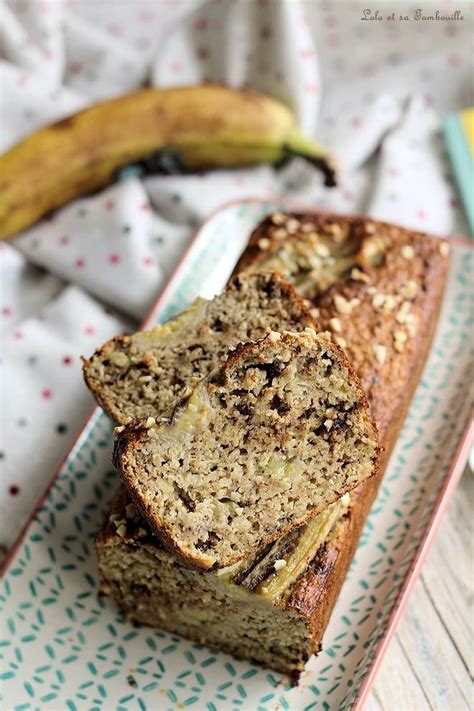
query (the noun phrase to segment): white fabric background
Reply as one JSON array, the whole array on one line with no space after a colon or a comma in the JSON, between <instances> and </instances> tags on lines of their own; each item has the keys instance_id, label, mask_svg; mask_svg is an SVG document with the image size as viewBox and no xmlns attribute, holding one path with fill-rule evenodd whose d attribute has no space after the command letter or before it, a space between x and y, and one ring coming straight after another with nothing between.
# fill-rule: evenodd
<instances>
[{"instance_id":1,"label":"white fabric background","mask_svg":"<svg viewBox=\"0 0 474 711\"><path fill-rule=\"evenodd\" d=\"M170 0L109 2L105 0L10 1L0 8L0 150L5 150L34 129L96 101L130 91L148 80L157 87L211 81L250 86L271 93L292 105L304 130L330 145L343 165L340 188L331 191L322 187L319 174L298 160L279 172L267 167L183 177L157 177L117 184L92 197L76 201L0 248L0 324L2 333L0 441L0 543L7 547L14 539L54 469L67 450L92 402L82 383L79 355L89 354L106 338L136 326L149 308L196 227L219 204L237 197L286 195L324 209L343 212L358 211L436 233L467 233L440 133L440 116L472 104L472 61L473 3L375 3L368 6L383 13L412 16L419 5L427 15L437 9L445 15L460 7L464 15L463 22L361 21L366 2L277 0Z\"/></svg>"}]
</instances>

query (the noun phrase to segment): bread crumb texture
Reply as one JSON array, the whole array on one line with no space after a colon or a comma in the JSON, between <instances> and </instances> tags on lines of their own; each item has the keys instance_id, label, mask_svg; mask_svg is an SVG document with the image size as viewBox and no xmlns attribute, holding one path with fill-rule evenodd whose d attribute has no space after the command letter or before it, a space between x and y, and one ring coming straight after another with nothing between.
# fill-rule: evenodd
<instances>
[{"instance_id":1,"label":"bread crumb texture","mask_svg":"<svg viewBox=\"0 0 474 711\"><path fill-rule=\"evenodd\" d=\"M270 332L277 333L284 330L298 331L315 324L312 316L300 297L289 283L276 273L252 274L236 277L223 292L211 301L199 299L184 312L164 325L156 327L152 330L110 340L83 364L86 383L109 416L119 425L135 419L169 416L179 400L189 395L193 386L219 364L228 351L239 343L258 339Z\"/></svg>"},{"instance_id":2,"label":"bread crumb texture","mask_svg":"<svg viewBox=\"0 0 474 711\"><path fill-rule=\"evenodd\" d=\"M277 340L271 335L258 342L239 346L223 365L195 387L192 396L176 410L171 421L147 428L131 426L119 435L116 445L116 460L125 481L153 529L173 549L190 562L204 568L228 566L306 521L373 474L378 451L377 438L358 379L351 373L348 361L337 348L311 333L294 334L285 332Z\"/></svg>"}]
</instances>

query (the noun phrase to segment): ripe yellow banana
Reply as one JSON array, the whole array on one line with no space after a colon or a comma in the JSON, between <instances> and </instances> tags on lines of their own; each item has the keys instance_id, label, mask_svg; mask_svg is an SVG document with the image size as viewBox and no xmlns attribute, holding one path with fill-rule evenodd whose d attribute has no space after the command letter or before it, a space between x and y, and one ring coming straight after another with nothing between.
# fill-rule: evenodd
<instances>
[{"instance_id":1,"label":"ripe yellow banana","mask_svg":"<svg viewBox=\"0 0 474 711\"><path fill-rule=\"evenodd\" d=\"M75 197L95 191L114 181L123 166L137 165L142 172L175 172L279 162L294 155L303 156L324 171L327 186L335 184L335 172L331 157L323 148L300 133L290 110L278 101L254 91L236 90L215 84L171 89L144 89L132 94L100 103L33 133L0 157L0 240L10 237Z\"/></svg>"}]
</instances>

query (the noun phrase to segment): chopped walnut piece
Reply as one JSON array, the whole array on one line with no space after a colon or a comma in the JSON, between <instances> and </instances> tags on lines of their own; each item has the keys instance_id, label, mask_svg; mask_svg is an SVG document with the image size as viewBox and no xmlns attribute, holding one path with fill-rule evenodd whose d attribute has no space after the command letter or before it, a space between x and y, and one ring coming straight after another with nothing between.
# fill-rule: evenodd
<instances>
[{"instance_id":1,"label":"chopped walnut piece","mask_svg":"<svg viewBox=\"0 0 474 711\"><path fill-rule=\"evenodd\" d=\"M404 331L398 330L393 333L394 347L395 351L399 352L399 353L403 352L405 348L405 344L407 340L407 335Z\"/></svg>"},{"instance_id":2,"label":"chopped walnut piece","mask_svg":"<svg viewBox=\"0 0 474 711\"><path fill-rule=\"evenodd\" d=\"M263 250L268 250L270 246L271 243L269 239L267 238L262 238L258 240L258 246Z\"/></svg>"},{"instance_id":3,"label":"chopped walnut piece","mask_svg":"<svg viewBox=\"0 0 474 711\"><path fill-rule=\"evenodd\" d=\"M316 319L320 317L320 309L316 307L310 309L310 313L312 317Z\"/></svg>"},{"instance_id":4,"label":"chopped walnut piece","mask_svg":"<svg viewBox=\"0 0 474 711\"><path fill-rule=\"evenodd\" d=\"M399 302L399 300L396 295L389 294L385 296L385 300L383 306L383 311L387 313L390 313L396 307Z\"/></svg>"},{"instance_id":5,"label":"chopped walnut piece","mask_svg":"<svg viewBox=\"0 0 474 711\"><path fill-rule=\"evenodd\" d=\"M301 226L301 230L304 234L305 233L313 232L315 229L315 224L310 222L306 223L305 223Z\"/></svg>"},{"instance_id":6,"label":"chopped walnut piece","mask_svg":"<svg viewBox=\"0 0 474 711\"><path fill-rule=\"evenodd\" d=\"M329 248L325 245L320 243L321 244L316 244L314 248L315 253L320 257L324 258L330 256L330 252Z\"/></svg>"},{"instance_id":7,"label":"chopped walnut piece","mask_svg":"<svg viewBox=\"0 0 474 711\"><path fill-rule=\"evenodd\" d=\"M340 333L342 329L341 320L335 317L329 320L329 325L332 331L339 333Z\"/></svg>"},{"instance_id":8,"label":"chopped walnut piece","mask_svg":"<svg viewBox=\"0 0 474 711\"><path fill-rule=\"evenodd\" d=\"M327 230L331 234L333 238L336 243L340 243L345 240L346 236L346 232L344 231L342 226L336 223L331 223L327 226Z\"/></svg>"},{"instance_id":9,"label":"chopped walnut piece","mask_svg":"<svg viewBox=\"0 0 474 711\"><path fill-rule=\"evenodd\" d=\"M329 331L322 331L324 332L319 332L318 336L327 340L331 341L332 339L332 333Z\"/></svg>"},{"instance_id":10,"label":"chopped walnut piece","mask_svg":"<svg viewBox=\"0 0 474 711\"><path fill-rule=\"evenodd\" d=\"M411 307L411 303L408 301L404 301L401 306L395 317L397 322L401 324L407 323L410 319L409 316L411 315L409 314Z\"/></svg>"},{"instance_id":11,"label":"chopped walnut piece","mask_svg":"<svg viewBox=\"0 0 474 711\"><path fill-rule=\"evenodd\" d=\"M441 242L439 246L439 251L442 256L447 256L450 252L450 245L446 242Z\"/></svg>"},{"instance_id":12,"label":"chopped walnut piece","mask_svg":"<svg viewBox=\"0 0 474 711\"><path fill-rule=\"evenodd\" d=\"M300 226L300 221L294 218L290 218L285 224L285 226L287 230L290 234L293 234L297 232Z\"/></svg>"},{"instance_id":13,"label":"chopped walnut piece","mask_svg":"<svg viewBox=\"0 0 474 711\"><path fill-rule=\"evenodd\" d=\"M368 283L370 283L370 277L358 268L354 267L351 271L350 275L353 280Z\"/></svg>"},{"instance_id":14,"label":"chopped walnut piece","mask_svg":"<svg viewBox=\"0 0 474 711\"><path fill-rule=\"evenodd\" d=\"M271 214L271 220L274 224L278 225L282 225L286 220L286 215L283 213L279 212L275 212Z\"/></svg>"},{"instance_id":15,"label":"chopped walnut piece","mask_svg":"<svg viewBox=\"0 0 474 711\"><path fill-rule=\"evenodd\" d=\"M326 225L325 226L325 230L334 235L342 231L342 230L341 226L337 223L330 223Z\"/></svg>"},{"instance_id":16,"label":"chopped walnut piece","mask_svg":"<svg viewBox=\"0 0 474 711\"><path fill-rule=\"evenodd\" d=\"M342 337L338 336L334 336L333 341L342 348L345 349L347 346L347 341Z\"/></svg>"},{"instance_id":17,"label":"chopped walnut piece","mask_svg":"<svg viewBox=\"0 0 474 711\"><path fill-rule=\"evenodd\" d=\"M281 334L278 332L274 331L270 331L268 334L268 339L273 343L278 343L281 338ZM313 331L315 334L314 330L307 327L305 330L306 332Z\"/></svg>"},{"instance_id":18,"label":"chopped walnut piece","mask_svg":"<svg viewBox=\"0 0 474 711\"><path fill-rule=\"evenodd\" d=\"M372 301L372 305L375 309L379 309L380 308L384 305L385 301L385 295L381 293L377 292L373 295Z\"/></svg>"},{"instance_id":19,"label":"chopped walnut piece","mask_svg":"<svg viewBox=\"0 0 474 711\"><path fill-rule=\"evenodd\" d=\"M335 235L333 235L333 239L336 244L340 244L344 242L346 239L346 234L343 232L340 233Z\"/></svg>"},{"instance_id":20,"label":"chopped walnut piece","mask_svg":"<svg viewBox=\"0 0 474 711\"><path fill-rule=\"evenodd\" d=\"M378 344L373 344L372 348L376 359L379 364L384 364L386 359L386 353L387 351L386 346Z\"/></svg>"},{"instance_id":21,"label":"chopped walnut piece","mask_svg":"<svg viewBox=\"0 0 474 711\"><path fill-rule=\"evenodd\" d=\"M280 228L275 230L271 233L273 238L277 239L278 240L285 239L288 235L287 231L283 228Z\"/></svg>"},{"instance_id":22,"label":"chopped walnut piece","mask_svg":"<svg viewBox=\"0 0 474 711\"><path fill-rule=\"evenodd\" d=\"M382 310L386 313L390 313L396 307L399 302L399 298L395 295L391 294L383 294L377 291L372 298L372 306L377 310Z\"/></svg>"},{"instance_id":23,"label":"chopped walnut piece","mask_svg":"<svg viewBox=\"0 0 474 711\"><path fill-rule=\"evenodd\" d=\"M409 260L413 259L415 255L415 251L412 245L404 245L401 249L401 255L404 259Z\"/></svg>"},{"instance_id":24,"label":"chopped walnut piece","mask_svg":"<svg viewBox=\"0 0 474 711\"><path fill-rule=\"evenodd\" d=\"M407 341L407 335L404 331L398 330L393 333L393 337L395 341L398 341L403 343Z\"/></svg>"},{"instance_id":25,"label":"chopped walnut piece","mask_svg":"<svg viewBox=\"0 0 474 711\"><path fill-rule=\"evenodd\" d=\"M399 294L402 298L411 300L415 298L417 294L418 290L418 286L415 280L409 280L401 286L398 291Z\"/></svg>"},{"instance_id":26,"label":"chopped walnut piece","mask_svg":"<svg viewBox=\"0 0 474 711\"><path fill-rule=\"evenodd\" d=\"M357 298L353 298L350 300L339 294L335 294L333 300L337 311L342 314L350 314L356 306L360 305L360 300Z\"/></svg>"},{"instance_id":27,"label":"chopped walnut piece","mask_svg":"<svg viewBox=\"0 0 474 711\"><path fill-rule=\"evenodd\" d=\"M370 267L379 266L383 263L385 254L389 245L385 236L375 234L365 238L362 242L360 250L357 259L360 266L365 267Z\"/></svg>"}]
</instances>

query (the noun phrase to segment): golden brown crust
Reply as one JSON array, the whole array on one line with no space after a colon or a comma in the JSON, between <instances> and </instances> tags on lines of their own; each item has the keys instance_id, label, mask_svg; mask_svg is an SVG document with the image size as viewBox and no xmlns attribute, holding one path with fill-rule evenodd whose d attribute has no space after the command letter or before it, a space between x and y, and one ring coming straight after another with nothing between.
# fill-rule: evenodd
<instances>
[{"instance_id":1,"label":"golden brown crust","mask_svg":"<svg viewBox=\"0 0 474 711\"><path fill-rule=\"evenodd\" d=\"M371 236L374 232L389 235L388 259L381 269L364 264L364 272L377 286L377 294L415 279L419 290L415 300L416 328L409 342L409 348L395 353L403 358L397 369L395 357L389 358L376 371L378 376L376 381L373 354L369 350L373 336L371 325L377 324L378 337L388 342L388 333L397 327L396 313L373 314L361 298L362 308L344 320L342 330L348 345L347 352L362 380L372 413L378 426L383 450L378 473L352 491L350 509L339 529L338 534L319 554L315 563L294 588L286 606L306 618L312 629L315 653L320 648L322 638L357 546L368 513L375 498L392 450L398 437L430 349L438 318L449 262L443 243L437 238L385 223L375 222L366 218L308 214L284 216L298 221L300 227L311 223L316 230L329 231L334 224L348 235ZM282 237L272 237L274 232L285 228L269 217L257 227L236 267L235 272L263 266L269 253L276 253L282 245ZM346 278L343 283L330 286L313 300L318 309L321 328L329 328L330 319L345 317L334 309L334 293L344 294L346 300L361 297L362 283ZM283 237L289 240L298 238L299 230ZM401 256L401 249L406 246L413 247L414 254L409 250L404 251L408 258Z\"/></svg>"}]
</instances>

